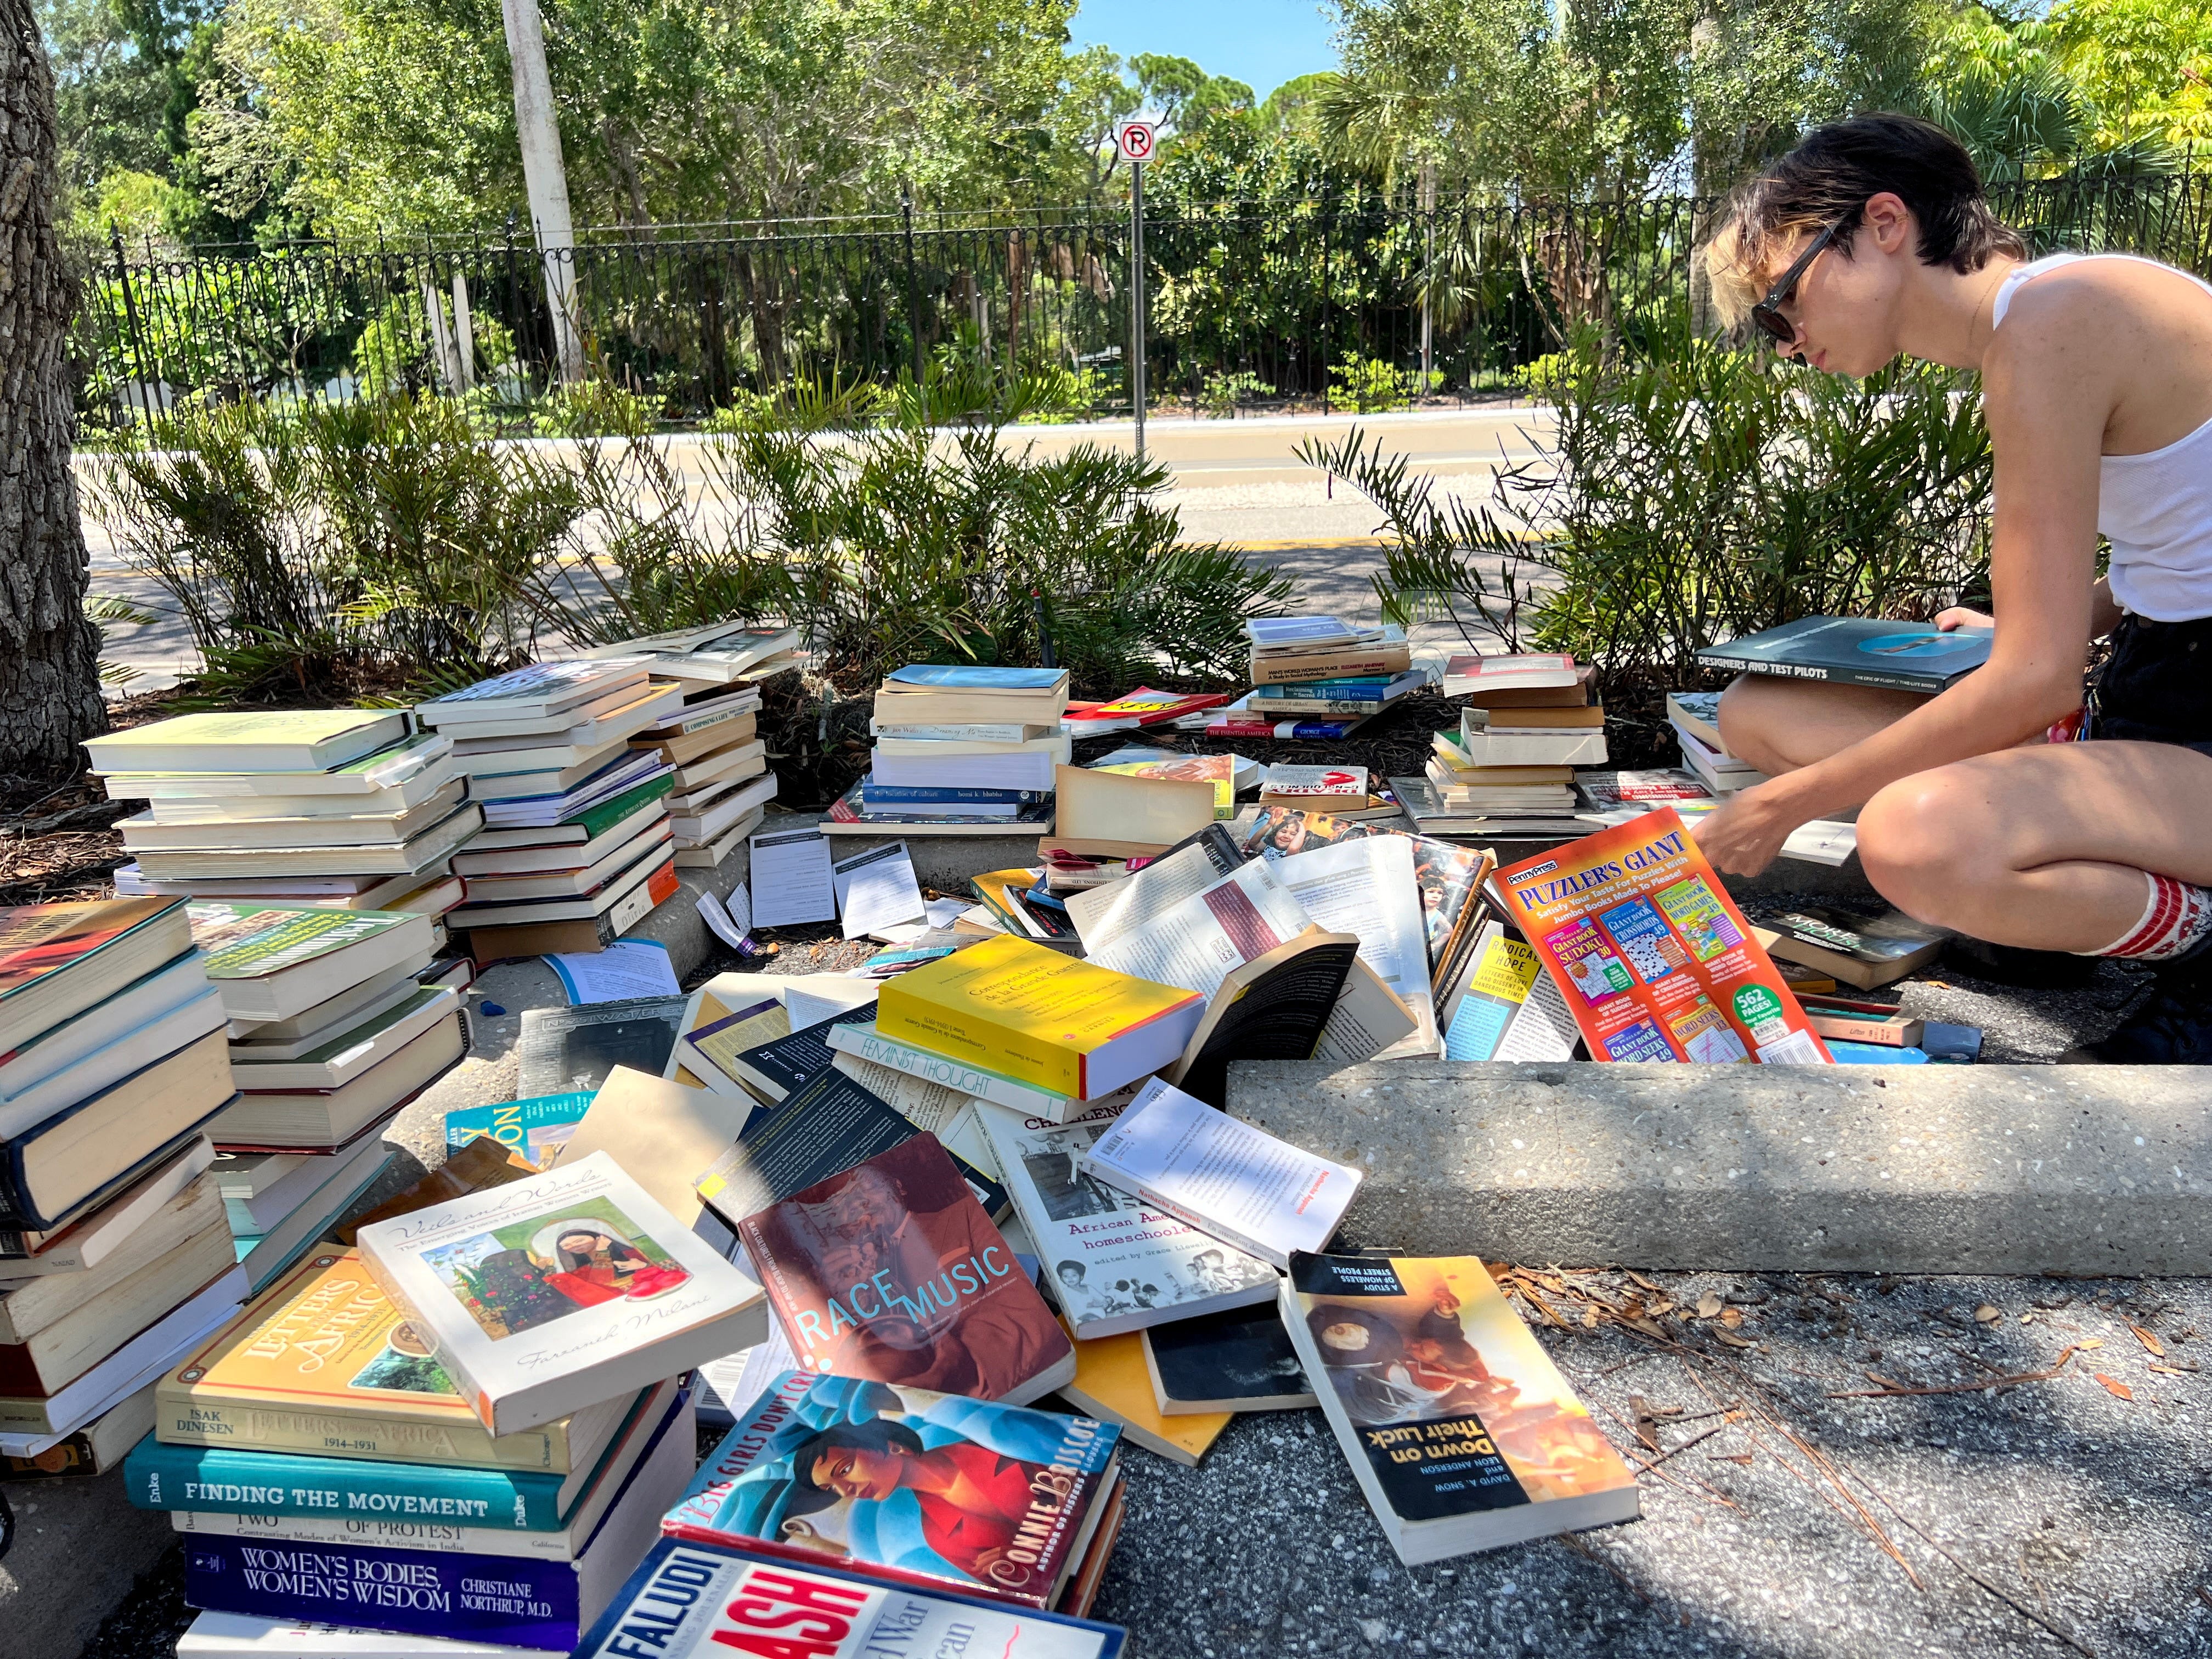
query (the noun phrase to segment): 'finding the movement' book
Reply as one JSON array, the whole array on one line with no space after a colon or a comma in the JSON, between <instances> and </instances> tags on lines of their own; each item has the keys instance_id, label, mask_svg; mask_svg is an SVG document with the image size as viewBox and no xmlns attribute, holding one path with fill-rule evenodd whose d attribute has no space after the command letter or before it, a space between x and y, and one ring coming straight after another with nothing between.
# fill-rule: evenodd
<instances>
[{"instance_id":1,"label":"'finding the movement' book","mask_svg":"<svg viewBox=\"0 0 2212 1659\"><path fill-rule=\"evenodd\" d=\"M1282 1320L1360 1487L1398 1557L1410 1565L1637 1517L1637 1483L1522 1320L1507 1305L1480 1259L1298 1255L1281 1290Z\"/></svg>"},{"instance_id":2,"label":"'finding the movement' book","mask_svg":"<svg viewBox=\"0 0 2212 1659\"><path fill-rule=\"evenodd\" d=\"M738 1410L736 1424L662 1522L665 1533L812 1563L829 1560L888 1582L951 1589L1035 1608L1052 1607L1082 1554L1115 1476L1119 1429L1090 1419L1014 1407L923 1389L787 1370Z\"/></svg>"}]
</instances>

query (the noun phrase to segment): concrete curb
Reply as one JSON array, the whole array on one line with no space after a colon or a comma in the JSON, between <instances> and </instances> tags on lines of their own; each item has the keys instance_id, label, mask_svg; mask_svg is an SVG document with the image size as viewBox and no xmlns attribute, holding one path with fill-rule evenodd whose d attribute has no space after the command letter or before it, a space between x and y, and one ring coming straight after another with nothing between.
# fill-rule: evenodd
<instances>
[{"instance_id":1,"label":"concrete curb","mask_svg":"<svg viewBox=\"0 0 2212 1659\"><path fill-rule=\"evenodd\" d=\"M1325 1063L1267 1061L1231 1066L1227 1109L1246 1121L1367 1172L1347 1222L1358 1240L1422 1254L1467 1253L1517 1261L1705 1270L1846 1271L1954 1274L2197 1275L2212 1273L2212 1078L2199 1067L1905 1066L1786 1067L1401 1061L1333 1070Z\"/></svg>"}]
</instances>

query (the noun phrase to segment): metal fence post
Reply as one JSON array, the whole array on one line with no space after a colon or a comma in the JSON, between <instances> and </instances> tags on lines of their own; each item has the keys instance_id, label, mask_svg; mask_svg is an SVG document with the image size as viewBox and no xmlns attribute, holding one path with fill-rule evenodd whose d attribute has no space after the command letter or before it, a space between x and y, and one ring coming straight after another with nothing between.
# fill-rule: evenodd
<instances>
[{"instance_id":1,"label":"metal fence post","mask_svg":"<svg viewBox=\"0 0 2212 1659\"><path fill-rule=\"evenodd\" d=\"M111 221L111 239L123 301L131 361L131 370L137 377L142 403L149 422L154 418L152 388L146 377L143 349L127 264L127 258L118 227Z\"/></svg>"},{"instance_id":2,"label":"metal fence post","mask_svg":"<svg viewBox=\"0 0 2212 1659\"><path fill-rule=\"evenodd\" d=\"M1146 453L1145 425L1146 395L1146 294L1144 242L1143 162L1131 161L1131 207L1130 271L1131 313L1129 379L1133 399L1135 455L1141 463Z\"/></svg>"},{"instance_id":3,"label":"metal fence post","mask_svg":"<svg viewBox=\"0 0 2212 1659\"><path fill-rule=\"evenodd\" d=\"M913 200L910 185L902 181L901 190L901 206L908 307L913 371L918 399L925 380L919 287L916 269L913 223Z\"/></svg>"}]
</instances>

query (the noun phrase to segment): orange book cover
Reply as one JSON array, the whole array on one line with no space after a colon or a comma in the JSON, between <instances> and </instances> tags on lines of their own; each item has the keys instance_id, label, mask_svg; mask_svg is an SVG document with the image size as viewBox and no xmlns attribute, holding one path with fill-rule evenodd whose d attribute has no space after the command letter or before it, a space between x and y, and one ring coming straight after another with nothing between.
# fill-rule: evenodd
<instances>
[{"instance_id":1,"label":"orange book cover","mask_svg":"<svg viewBox=\"0 0 2212 1659\"><path fill-rule=\"evenodd\" d=\"M1539 955L1565 995L1594 1060L1825 1065L1832 1057L1673 808L1663 808L1501 870L1492 878L1492 892Z\"/></svg>"}]
</instances>

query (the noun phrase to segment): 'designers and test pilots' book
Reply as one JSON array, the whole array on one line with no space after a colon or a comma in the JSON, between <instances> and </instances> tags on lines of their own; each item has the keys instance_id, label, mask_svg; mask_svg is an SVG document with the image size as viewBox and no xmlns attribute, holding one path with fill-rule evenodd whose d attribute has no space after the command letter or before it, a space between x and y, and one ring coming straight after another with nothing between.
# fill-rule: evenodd
<instances>
[{"instance_id":1,"label":"'designers and test pilots' book","mask_svg":"<svg viewBox=\"0 0 2212 1659\"><path fill-rule=\"evenodd\" d=\"M1928 693L1938 693L1988 660L1994 630L1972 628L1943 632L1927 623L1856 617L1809 617L1752 635L1700 649L1698 658L1709 665L1774 675Z\"/></svg>"},{"instance_id":2,"label":"'designers and test pilots' book","mask_svg":"<svg viewBox=\"0 0 2212 1659\"><path fill-rule=\"evenodd\" d=\"M1279 1296L1283 1322L1361 1489L1400 1559L1411 1565L1638 1516L1639 1495L1633 1478L1522 1319L1507 1305L1480 1259L1300 1255L1294 1255Z\"/></svg>"},{"instance_id":3,"label":"'designers and test pilots' book","mask_svg":"<svg viewBox=\"0 0 2212 1659\"><path fill-rule=\"evenodd\" d=\"M788 1370L738 1413L736 1424L662 1523L670 1535L750 1549L812 1565L833 1561L885 1582L945 1589L1036 1609L1052 1607L1085 1553L1116 1475L1119 1428L1086 1418L1014 1407L919 1389Z\"/></svg>"}]
</instances>

